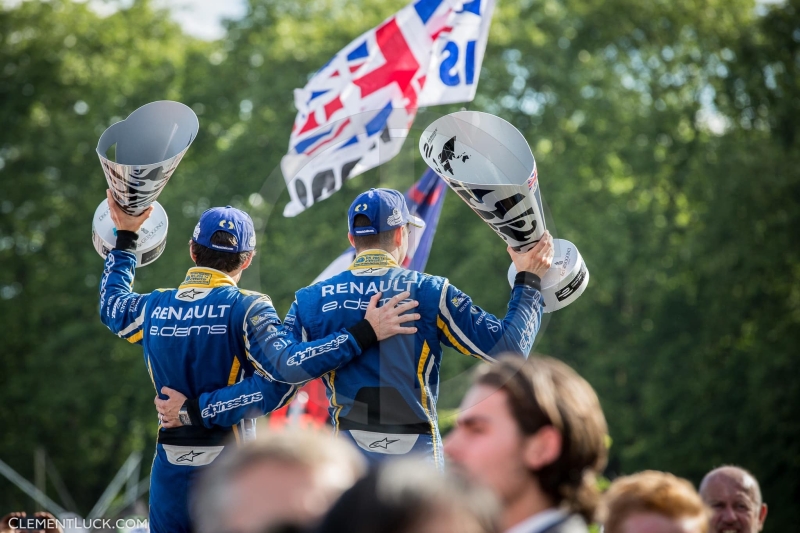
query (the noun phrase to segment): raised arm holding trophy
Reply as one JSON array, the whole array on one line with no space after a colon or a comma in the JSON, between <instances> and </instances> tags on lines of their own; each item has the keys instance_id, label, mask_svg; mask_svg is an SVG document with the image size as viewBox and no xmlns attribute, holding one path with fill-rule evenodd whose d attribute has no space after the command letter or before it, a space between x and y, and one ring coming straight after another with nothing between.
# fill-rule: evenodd
<instances>
[{"instance_id":1,"label":"raised arm holding trophy","mask_svg":"<svg viewBox=\"0 0 800 533\"><path fill-rule=\"evenodd\" d=\"M530 250L542 237L546 229L536 163L526 140L516 128L505 120L488 113L461 111L444 116L435 121L423 132L419 145L424 161L514 250L518 252ZM562 239L553 239L555 251L552 266L542 278L542 292L545 304L544 312L553 312L574 302L584 291L589 281L588 269L574 244ZM517 271L512 262L508 277L512 285Z\"/></svg>"},{"instance_id":2,"label":"raised arm holding trophy","mask_svg":"<svg viewBox=\"0 0 800 533\"><path fill-rule=\"evenodd\" d=\"M194 112L184 104L171 101L156 101L138 108L125 119L110 126L100 137L96 150L112 196L126 214L135 217L142 215L152 207L150 215L141 227L136 245L137 266L142 267L155 261L165 249L168 226L168 218L164 209L156 200L196 136L199 128L199 122ZM95 212L92 227L92 237L95 248L104 258L116 244L117 230L109 215L109 199L102 201ZM106 152L115 145L115 161L108 160Z\"/></svg>"}]
</instances>

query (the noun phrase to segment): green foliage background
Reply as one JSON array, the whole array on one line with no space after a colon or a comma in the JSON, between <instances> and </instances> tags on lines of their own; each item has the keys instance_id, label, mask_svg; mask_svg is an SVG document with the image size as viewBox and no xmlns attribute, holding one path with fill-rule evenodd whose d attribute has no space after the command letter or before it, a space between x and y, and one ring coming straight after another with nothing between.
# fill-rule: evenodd
<instances>
[{"instance_id":1,"label":"green foliage background","mask_svg":"<svg viewBox=\"0 0 800 533\"><path fill-rule=\"evenodd\" d=\"M705 471L724 463L743 464L760 479L770 510L766 531L790 531L800 520L800 362L796 354L800 332L800 139L800 1L762 6L743 0L499 0L476 99L467 108L499 114L524 132L537 157L543 194L552 214L551 230L578 245L592 273L589 288L577 303L549 317L535 349L574 365L598 389L614 441L609 476L650 468L670 471L698 482ZM342 192L291 220L280 215L288 199L278 169L294 116L291 92L342 46L398 9L403 0L251 1L247 17L228 24L227 36L213 43L191 38L145 1L103 19L82 4L57 0L0 8L0 402L0 458L32 480L34 446L43 446L66 480L81 512L86 514L132 449L152 450L156 425L152 389L138 348L119 341L101 325L97 315L97 285L102 266L88 238L92 215L106 188L94 150L99 133L143 103L170 98L193 106L201 121L200 134L160 199L170 215L170 243L160 261L136 273L139 292L178 284L190 263L184 243L205 207L231 203L252 212L260 232L258 264L244 277L243 286L271 294L281 314L288 310L294 290L308 283L347 245L344 212L355 194L373 185L407 188L424 170L411 137L396 160L347 183ZM457 197L448 195L427 271L445 276L489 310L503 315L508 293L504 275L509 261L501 241ZM441 408L455 408L466 385L470 359L446 354ZM4 479L0 483L0 514L33 505ZM420 110L412 138L433 119L460 106Z\"/></svg>"}]
</instances>

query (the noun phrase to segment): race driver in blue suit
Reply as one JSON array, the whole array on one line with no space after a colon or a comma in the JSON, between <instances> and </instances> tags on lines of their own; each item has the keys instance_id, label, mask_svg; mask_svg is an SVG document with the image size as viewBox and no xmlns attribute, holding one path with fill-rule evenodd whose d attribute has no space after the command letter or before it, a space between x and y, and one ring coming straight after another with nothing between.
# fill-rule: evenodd
<instances>
[{"instance_id":1,"label":"race driver in blue suit","mask_svg":"<svg viewBox=\"0 0 800 533\"><path fill-rule=\"evenodd\" d=\"M149 294L132 293L136 255L137 232L152 209L137 217L126 215L108 192L110 212L117 231L116 248L108 253L100 288L100 313L103 323L118 336L143 347L145 363L156 391L168 386L198 397L257 374L260 387L203 407L219 416L235 410L236 422L206 427L199 422L204 416L196 407L178 414L188 424L174 429L159 427L156 452L151 472L150 497L150 531L158 533L191 532L187 497L197 474L224 452L229 441L240 442L254 436L254 426L248 415L250 405L258 405L259 415L282 406L294 395L295 385L337 369L392 334L416 332L415 328L402 328L399 323L418 318L415 313L399 316L416 305L410 301L394 307L409 294L396 295L378 309L378 295L370 300L367 311L337 329L306 344L284 330L268 296L236 287L242 273L252 262L256 242L252 219L245 213L229 206L210 209L201 216L190 243L190 256L195 263L178 289L159 289Z\"/></svg>"},{"instance_id":2,"label":"race driver in blue suit","mask_svg":"<svg viewBox=\"0 0 800 533\"><path fill-rule=\"evenodd\" d=\"M443 344L460 352L492 363L500 353L513 353L527 358L540 324L542 312L541 278L551 265L553 254L552 238L548 232L529 252L520 253L507 249L518 270L505 318L499 319L473 304L470 298L443 278L400 268L408 248L410 232L418 231L425 223L410 214L402 194L390 189L372 189L356 197L349 210L349 240L358 253L352 265L344 272L296 292L296 298L283 323L295 342L324 336L363 317L371 296L381 292L385 297L408 291L418 301L421 317L416 334L393 337L367 349L363 355L323 376L328 392L330 416L336 432L352 441L372 461L410 453L423 453L442 467L442 452L436 411ZM168 427L181 425L177 412L185 404L201 410L231 399L256 393L269 383L257 375L234 386L197 396L192 401L175 391L169 391L170 400L156 400L157 408ZM246 412L247 408L234 408L202 420L206 427L235 424ZM270 406L263 402L259 406L265 413Z\"/></svg>"}]
</instances>

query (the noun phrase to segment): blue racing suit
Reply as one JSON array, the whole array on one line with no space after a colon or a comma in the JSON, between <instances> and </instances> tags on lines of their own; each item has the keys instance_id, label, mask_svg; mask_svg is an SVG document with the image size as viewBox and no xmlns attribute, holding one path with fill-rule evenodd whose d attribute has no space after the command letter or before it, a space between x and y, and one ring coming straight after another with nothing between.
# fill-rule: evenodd
<instances>
[{"instance_id":1,"label":"blue racing suit","mask_svg":"<svg viewBox=\"0 0 800 533\"><path fill-rule=\"evenodd\" d=\"M447 279L401 268L390 255L380 250L369 250L358 255L349 269L329 279L297 291L296 298L283 323L295 342L320 338L364 316L370 297L381 291L383 301L405 290L412 292L410 298L419 301L421 320L416 323L418 330L415 335L398 335L382 341L348 364L329 372L323 377L328 392L330 416L336 432L352 440L370 460L380 460L392 455L421 452L442 466L442 450L436 412L442 344L455 348L459 352L491 362L501 353L512 353L527 357L540 326L543 302L538 276L525 272L519 273L512 290L507 315L501 320L474 305L468 296L449 283ZM234 386L202 394L199 399L199 406L211 406L256 393L270 383L255 375ZM242 408L233 408L203 422L209 427L236 423L247 411ZM259 407L265 411L268 406L263 402Z\"/></svg>"},{"instance_id":2,"label":"blue racing suit","mask_svg":"<svg viewBox=\"0 0 800 533\"><path fill-rule=\"evenodd\" d=\"M260 389L207 406L202 414L191 401L189 414L195 425L169 429L159 427L156 454L152 467L150 493L150 529L154 532L180 533L191 531L188 509L188 494L196 474L225 451L225 445L231 435L238 443L255 435L250 405L259 405L257 415L279 408L291 399L298 383L317 377L347 362L376 340L371 326L364 320L347 330L342 328L316 343L298 343L283 328L268 296L238 288L234 280L222 272L207 268L191 268L178 289L159 289L149 294L132 293L136 258L134 254L136 233L118 230L117 247L108 253L100 286L100 313L102 322L114 333L129 342L143 346L145 364L158 394L164 385L193 397L225 387L259 372ZM237 422L211 428L202 426L200 419L236 409ZM327 347L325 358L308 359L318 346Z\"/></svg>"}]
</instances>

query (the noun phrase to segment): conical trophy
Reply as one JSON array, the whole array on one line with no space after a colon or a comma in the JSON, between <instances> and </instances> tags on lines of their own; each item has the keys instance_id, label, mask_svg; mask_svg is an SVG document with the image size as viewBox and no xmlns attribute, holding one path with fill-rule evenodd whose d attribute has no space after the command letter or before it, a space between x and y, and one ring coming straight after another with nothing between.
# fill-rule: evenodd
<instances>
[{"instance_id":1,"label":"conical trophy","mask_svg":"<svg viewBox=\"0 0 800 533\"><path fill-rule=\"evenodd\" d=\"M502 239L516 251L528 251L540 240L546 228L535 159L525 138L513 125L494 115L479 112L461 111L444 116L435 121L423 132L419 145L424 160ZM552 266L542 279L542 292L545 304L544 312L552 312L567 306L579 297L588 285L589 273L584 261L573 243L560 239L554 239L555 252ZM508 273L512 285L516 271L513 262Z\"/></svg>"},{"instance_id":2,"label":"conical trophy","mask_svg":"<svg viewBox=\"0 0 800 533\"><path fill-rule=\"evenodd\" d=\"M112 195L124 211L131 215L140 215L151 205L155 205L153 212L140 229L136 252L138 267L153 263L165 249L168 226L168 219L165 210L156 200L196 136L199 128L199 122L194 112L184 104L171 101L156 101L138 108L125 119L112 125L101 135L97 147L97 153ZM116 243L116 230L110 217L108 201L104 200L95 211L92 227L92 236L94 247L104 258ZM115 161L108 160L105 153L115 144Z\"/></svg>"}]
</instances>

